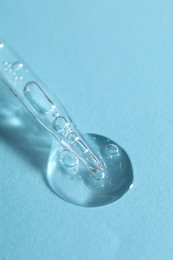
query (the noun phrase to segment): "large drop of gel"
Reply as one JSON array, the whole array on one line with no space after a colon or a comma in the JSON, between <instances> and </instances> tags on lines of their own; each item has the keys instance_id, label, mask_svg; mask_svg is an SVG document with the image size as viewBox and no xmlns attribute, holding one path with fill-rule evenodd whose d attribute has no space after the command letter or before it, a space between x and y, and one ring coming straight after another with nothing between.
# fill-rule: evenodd
<instances>
[{"instance_id":1,"label":"large drop of gel","mask_svg":"<svg viewBox=\"0 0 173 260\"><path fill-rule=\"evenodd\" d=\"M121 147L111 140L103 136L92 134L83 135L87 143L92 150L96 152L96 155L104 161L105 166L103 171L94 173L90 170L72 154L70 152L54 141L49 159L46 176L48 183L51 188L58 196L67 201L74 204L86 207L91 207L102 206L116 201L126 193L130 187L133 181L133 172L130 160L127 154Z\"/></svg>"}]
</instances>

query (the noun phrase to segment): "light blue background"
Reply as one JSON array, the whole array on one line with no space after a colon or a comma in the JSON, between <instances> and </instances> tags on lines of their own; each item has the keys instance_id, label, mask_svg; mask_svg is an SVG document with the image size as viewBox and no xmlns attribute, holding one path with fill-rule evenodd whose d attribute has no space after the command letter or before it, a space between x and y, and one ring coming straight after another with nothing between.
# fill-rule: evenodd
<instances>
[{"instance_id":1,"label":"light blue background","mask_svg":"<svg viewBox=\"0 0 173 260\"><path fill-rule=\"evenodd\" d=\"M19 149L15 149L13 140L8 141L4 136L5 119L1 114L0 135L0 260L55 260L59 259L102 260L165 260L172 259L173 251L173 135L173 1L169 0L112 0L64 1L46 0L42 1L0 0L0 33L19 53L61 100L82 132L92 132L105 135L114 140L124 147L130 156L133 164L135 181L134 188L118 201L108 206L92 209L82 208L66 203L54 195L45 184L42 171L31 162L27 155L23 156ZM7 130L9 134L13 132L12 128Z\"/></svg>"}]
</instances>

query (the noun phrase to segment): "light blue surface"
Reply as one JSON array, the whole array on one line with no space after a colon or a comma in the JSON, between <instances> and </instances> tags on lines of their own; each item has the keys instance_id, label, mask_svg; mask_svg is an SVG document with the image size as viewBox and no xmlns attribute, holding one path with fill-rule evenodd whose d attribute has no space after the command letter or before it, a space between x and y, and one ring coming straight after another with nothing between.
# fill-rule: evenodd
<instances>
[{"instance_id":1,"label":"light blue surface","mask_svg":"<svg viewBox=\"0 0 173 260\"><path fill-rule=\"evenodd\" d=\"M16 149L11 139L7 143L7 137L14 136L12 128L6 129L4 125L6 121L1 112L0 119L0 260L55 260L59 259L104 260L154 260L172 260L173 248L173 197L172 193L173 179L172 145L173 135L173 22L172 14L173 6L172 0L112 1L45 1L0 0L0 33L20 54L54 92L63 103L82 132L93 132L105 135L114 140L126 149L131 158L133 164L135 181L134 188L118 201L108 206L92 209L82 208L66 203L54 195L45 184L41 168L35 167L34 162L27 157L26 148L21 154L20 149ZM29 126L29 121L25 123Z\"/></svg>"}]
</instances>

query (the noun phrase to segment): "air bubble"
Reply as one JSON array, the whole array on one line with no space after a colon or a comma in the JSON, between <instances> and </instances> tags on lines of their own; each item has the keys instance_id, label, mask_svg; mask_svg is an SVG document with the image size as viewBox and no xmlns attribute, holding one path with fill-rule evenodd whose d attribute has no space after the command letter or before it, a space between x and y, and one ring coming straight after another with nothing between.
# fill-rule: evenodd
<instances>
[{"instance_id":1,"label":"air bubble","mask_svg":"<svg viewBox=\"0 0 173 260\"><path fill-rule=\"evenodd\" d=\"M10 67L11 69L11 65L8 61L4 61L3 64L4 69L5 71L9 71Z\"/></svg>"},{"instance_id":2,"label":"air bubble","mask_svg":"<svg viewBox=\"0 0 173 260\"><path fill-rule=\"evenodd\" d=\"M63 165L70 168L74 168L78 163L78 158L71 153L70 151L66 150L65 150L61 153L60 158L60 160Z\"/></svg>"},{"instance_id":3,"label":"air bubble","mask_svg":"<svg viewBox=\"0 0 173 260\"><path fill-rule=\"evenodd\" d=\"M66 139L70 134L72 131L72 129L70 125L71 124L67 124L64 129L64 135Z\"/></svg>"},{"instance_id":4,"label":"air bubble","mask_svg":"<svg viewBox=\"0 0 173 260\"><path fill-rule=\"evenodd\" d=\"M119 151L118 147L114 144L108 144L106 147L106 152L108 156L108 157L112 158L116 156L119 156Z\"/></svg>"},{"instance_id":5,"label":"air bubble","mask_svg":"<svg viewBox=\"0 0 173 260\"><path fill-rule=\"evenodd\" d=\"M54 129L58 132L62 132L68 124L67 119L66 121L65 117L59 116L58 117L57 116L53 122L53 125Z\"/></svg>"},{"instance_id":6,"label":"air bubble","mask_svg":"<svg viewBox=\"0 0 173 260\"><path fill-rule=\"evenodd\" d=\"M20 81L24 78L21 76L15 76L14 79L15 81L19 81L20 79Z\"/></svg>"},{"instance_id":7,"label":"air bubble","mask_svg":"<svg viewBox=\"0 0 173 260\"><path fill-rule=\"evenodd\" d=\"M23 64L22 63L17 61L18 62L14 62L12 65L12 69L15 71L21 70L23 68Z\"/></svg>"},{"instance_id":8,"label":"air bubble","mask_svg":"<svg viewBox=\"0 0 173 260\"><path fill-rule=\"evenodd\" d=\"M30 103L38 112L42 113L47 114L54 110L56 106L54 104L43 90L39 84L37 82L31 81L32 82L28 82L24 88L24 94L27 99Z\"/></svg>"}]
</instances>

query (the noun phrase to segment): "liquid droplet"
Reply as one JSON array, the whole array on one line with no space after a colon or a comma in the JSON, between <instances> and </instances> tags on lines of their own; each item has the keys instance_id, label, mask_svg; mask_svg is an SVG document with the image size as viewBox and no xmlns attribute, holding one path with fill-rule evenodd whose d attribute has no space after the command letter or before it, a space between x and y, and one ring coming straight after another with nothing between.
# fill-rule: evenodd
<instances>
[{"instance_id":1,"label":"liquid droplet","mask_svg":"<svg viewBox=\"0 0 173 260\"><path fill-rule=\"evenodd\" d=\"M54 145L49 159L46 177L50 186L55 193L62 198L67 201L81 206L90 207L102 206L114 202L123 196L129 189L133 181L133 172L130 160L127 154L121 147L111 140L102 136L91 134L84 135L87 145L98 155L98 158L102 158L104 165L103 170L101 167L95 172L91 171L91 169L82 163L80 160L76 161L77 159L67 152L63 151L59 152L59 148L61 151L61 146ZM93 166L93 170L98 167L97 162L93 158L89 156L88 159L89 166ZM60 158L61 162L57 160L57 154L61 154ZM74 169L77 162L75 174L74 173ZM111 158L107 155L111 153ZM116 155L118 151L119 156Z\"/></svg>"}]
</instances>

